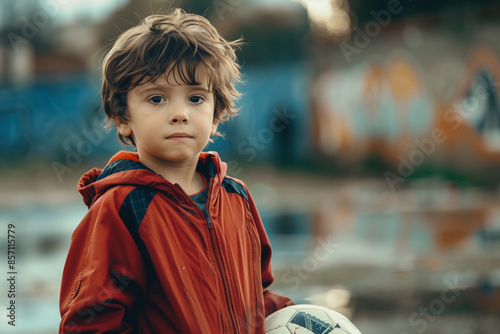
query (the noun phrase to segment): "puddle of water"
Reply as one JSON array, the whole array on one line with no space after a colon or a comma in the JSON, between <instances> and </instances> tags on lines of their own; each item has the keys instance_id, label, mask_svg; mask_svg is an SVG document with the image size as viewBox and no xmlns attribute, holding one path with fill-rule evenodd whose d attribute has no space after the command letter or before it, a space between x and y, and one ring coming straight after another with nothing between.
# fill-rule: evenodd
<instances>
[{"instance_id":1,"label":"puddle of water","mask_svg":"<svg viewBox=\"0 0 500 334\"><path fill-rule=\"evenodd\" d=\"M469 323L459 328L470 328L469 332L457 331L453 333L494 333L487 328L496 328L487 315L500 310L500 205L491 202L480 206L484 193L468 198L468 206L460 205L460 200L453 205L443 204L443 189L438 189L433 193L423 195L417 191L394 195L406 199L398 202L392 197L386 197L382 203L375 197L349 197L331 204L297 209L265 208L260 212L274 250L272 262L275 275L273 290L291 297L297 302L319 304L333 308L351 317L361 330L367 333L409 333L418 332L422 327L412 326L408 319L421 307L434 308L435 321L428 321L428 332L439 333L458 329L444 326L444 319L456 319L454 313L464 314L459 319ZM59 323L58 297L61 274L72 232L86 212L85 206L79 201L58 205L36 204L19 207L2 208L0 212L0 229L5 232L9 223L15 224L17 235L16 251L18 271L18 322L15 333L54 333ZM458 286L459 296L450 303L451 293L442 296L451 283ZM5 320L6 298L0 300L0 315ZM0 324L0 332L11 332L11 328L3 320ZM2 279L0 283L0 291L7 291L7 281ZM0 244L6 244L5 233L0 233ZM5 247L1 247L0 257L5 258ZM479 326L485 321L491 321L488 326Z\"/></svg>"}]
</instances>

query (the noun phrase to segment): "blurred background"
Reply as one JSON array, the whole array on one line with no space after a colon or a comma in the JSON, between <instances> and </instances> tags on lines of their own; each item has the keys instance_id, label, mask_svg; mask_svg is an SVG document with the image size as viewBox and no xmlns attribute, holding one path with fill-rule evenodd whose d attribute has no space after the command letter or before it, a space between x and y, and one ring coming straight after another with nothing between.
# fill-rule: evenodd
<instances>
[{"instance_id":1,"label":"blurred background","mask_svg":"<svg viewBox=\"0 0 500 334\"><path fill-rule=\"evenodd\" d=\"M498 333L500 322L500 88L500 1L476 0L371 0L186 0L180 1L158 0L1 0L0 5L0 255L0 315L0 333L56 333L59 320L58 301L60 279L72 232L87 211L75 187L80 175L92 167L103 167L112 154L121 148L114 130L104 129L100 97L99 68L103 55L117 36L149 14L176 7L207 17L228 40L243 36L247 44L238 54L244 76L240 114L221 129L226 135L207 148L218 152L229 165L230 174L245 181L257 202L274 249L275 290L301 302L327 306L348 316L363 333ZM16 229L17 315L15 328L7 324L7 232L9 223Z\"/></svg>"}]
</instances>

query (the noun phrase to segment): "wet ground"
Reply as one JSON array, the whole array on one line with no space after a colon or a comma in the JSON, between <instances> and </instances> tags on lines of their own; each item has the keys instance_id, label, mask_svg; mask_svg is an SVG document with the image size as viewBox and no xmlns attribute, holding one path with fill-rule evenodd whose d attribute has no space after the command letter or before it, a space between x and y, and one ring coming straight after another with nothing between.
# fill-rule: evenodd
<instances>
[{"instance_id":1,"label":"wet ground","mask_svg":"<svg viewBox=\"0 0 500 334\"><path fill-rule=\"evenodd\" d=\"M471 188L460 189L438 180L426 180L415 182L406 188L392 192L383 179L350 179L338 180L266 168L250 169L237 176L246 182L259 208L274 250L273 265L276 279L272 289L291 297L298 303L309 303L327 306L349 316L363 333L393 333L400 334L423 333L498 333L500 320L500 193ZM61 274L72 232L87 211L75 189L80 170L66 175L60 184L50 170L6 172L0 182L0 260L1 275L0 287L0 333L55 333L59 321L58 294ZM14 229L16 238L15 261L15 328L8 324L9 291L7 253L8 229Z\"/></svg>"}]
</instances>

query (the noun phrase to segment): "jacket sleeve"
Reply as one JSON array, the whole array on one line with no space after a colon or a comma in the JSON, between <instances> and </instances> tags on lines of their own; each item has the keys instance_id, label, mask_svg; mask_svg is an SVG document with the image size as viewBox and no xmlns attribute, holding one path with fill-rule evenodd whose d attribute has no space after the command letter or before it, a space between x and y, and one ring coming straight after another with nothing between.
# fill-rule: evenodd
<instances>
[{"instance_id":1,"label":"jacket sleeve","mask_svg":"<svg viewBox=\"0 0 500 334\"><path fill-rule=\"evenodd\" d=\"M69 251L63 273L60 298L61 321L58 333L132 333L134 329L133 317L134 307L139 296L145 291L146 277L144 262L138 249L129 231L120 218L118 200L111 198L100 198L91 208L73 234Z\"/></svg>"},{"instance_id":2,"label":"jacket sleeve","mask_svg":"<svg viewBox=\"0 0 500 334\"><path fill-rule=\"evenodd\" d=\"M272 251L270 243L256 206L247 188L248 197L251 213L254 219L261 242L261 259L262 281L262 285L264 289L265 316L271 315L270 314L287 306L296 304L293 300L287 297L276 293L268 289L267 288L272 284L274 277L271 266L271 259Z\"/></svg>"}]
</instances>

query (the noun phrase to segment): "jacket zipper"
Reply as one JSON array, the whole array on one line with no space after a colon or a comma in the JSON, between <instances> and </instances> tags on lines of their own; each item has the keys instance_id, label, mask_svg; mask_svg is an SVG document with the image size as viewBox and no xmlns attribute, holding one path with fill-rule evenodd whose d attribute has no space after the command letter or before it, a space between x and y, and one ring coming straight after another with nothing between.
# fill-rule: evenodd
<instances>
[{"instance_id":1,"label":"jacket zipper","mask_svg":"<svg viewBox=\"0 0 500 334\"><path fill-rule=\"evenodd\" d=\"M210 216L207 209L210 203L212 181L210 178L209 183L209 187L205 209L199 208L197 204L193 202L190 196L179 186L179 189L184 195L198 210L202 211L204 217L207 223L211 240L212 246L223 284L226 300L227 305L231 320L232 327L235 334L239 333L237 326L235 322L235 312L233 308L232 304L230 300L229 288L229 284L227 280L227 276L225 275L221 264L222 260L220 255L220 251L218 247L216 247L215 236L214 237L215 231Z\"/></svg>"},{"instance_id":2,"label":"jacket zipper","mask_svg":"<svg viewBox=\"0 0 500 334\"><path fill-rule=\"evenodd\" d=\"M216 259L219 270L223 283L226 299L228 310L229 311L234 333L239 333L234 318L235 318L234 311L230 298L227 277L224 273L222 266L221 267L222 260L220 256L220 252L218 247L216 247L215 236L214 237L215 232L213 228L213 224L207 209L202 210L204 216L207 222L208 227L212 245ZM207 203L208 206L208 200Z\"/></svg>"}]
</instances>

